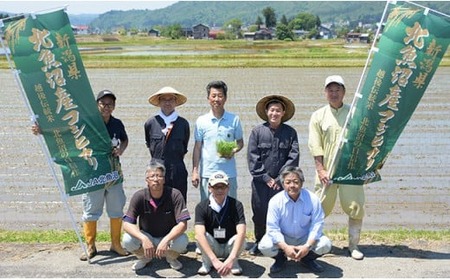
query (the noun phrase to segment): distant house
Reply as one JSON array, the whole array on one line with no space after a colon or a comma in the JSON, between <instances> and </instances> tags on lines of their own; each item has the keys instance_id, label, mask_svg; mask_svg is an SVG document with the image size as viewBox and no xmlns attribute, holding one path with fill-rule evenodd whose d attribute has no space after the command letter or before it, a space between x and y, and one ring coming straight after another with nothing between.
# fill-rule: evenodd
<instances>
[{"instance_id":1,"label":"distant house","mask_svg":"<svg viewBox=\"0 0 450 280\"><path fill-rule=\"evenodd\" d=\"M193 32L192 28L190 28L184 27L183 29L182 27L182 32L184 37L188 38L192 38L193 36Z\"/></svg>"},{"instance_id":2,"label":"distant house","mask_svg":"<svg viewBox=\"0 0 450 280\"><path fill-rule=\"evenodd\" d=\"M160 37L160 32L158 30L154 29L150 29L148 32L148 36L153 37Z\"/></svg>"},{"instance_id":3,"label":"distant house","mask_svg":"<svg viewBox=\"0 0 450 280\"><path fill-rule=\"evenodd\" d=\"M360 36L360 43L370 43L370 41L369 34L367 33L362 33Z\"/></svg>"},{"instance_id":4,"label":"distant house","mask_svg":"<svg viewBox=\"0 0 450 280\"><path fill-rule=\"evenodd\" d=\"M88 35L89 33L89 26L85 25L80 25L76 26L72 25L71 27L74 34L75 35Z\"/></svg>"},{"instance_id":5,"label":"distant house","mask_svg":"<svg viewBox=\"0 0 450 280\"><path fill-rule=\"evenodd\" d=\"M225 31L220 29L211 29L209 32L208 37L212 39L216 39L219 34L225 34Z\"/></svg>"},{"instance_id":6,"label":"distant house","mask_svg":"<svg viewBox=\"0 0 450 280\"><path fill-rule=\"evenodd\" d=\"M350 32L351 33L347 33L346 37L346 41L349 43L357 43L359 42L359 38L361 34L362 33L358 33Z\"/></svg>"},{"instance_id":7,"label":"distant house","mask_svg":"<svg viewBox=\"0 0 450 280\"><path fill-rule=\"evenodd\" d=\"M253 41L255 37L255 32L245 32L243 35L245 40Z\"/></svg>"},{"instance_id":8,"label":"distant house","mask_svg":"<svg viewBox=\"0 0 450 280\"><path fill-rule=\"evenodd\" d=\"M192 30L194 39L208 39L210 30L211 29L207 26L202 24L198 24L194 26L193 26Z\"/></svg>"},{"instance_id":9,"label":"distant house","mask_svg":"<svg viewBox=\"0 0 450 280\"><path fill-rule=\"evenodd\" d=\"M347 43L370 43L369 33L357 33L349 32L351 33L347 33L346 38Z\"/></svg>"},{"instance_id":10,"label":"distant house","mask_svg":"<svg viewBox=\"0 0 450 280\"><path fill-rule=\"evenodd\" d=\"M332 32L330 28L324 27L326 26L321 25L319 28L319 34L321 39L332 39L334 37Z\"/></svg>"},{"instance_id":11,"label":"distant house","mask_svg":"<svg viewBox=\"0 0 450 280\"><path fill-rule=\"evenodd\" d=\"M272 31L269 29L263 29L256 31L254 35L254 40L272 40L273 38Z\"/></svg>"}]
</instances>

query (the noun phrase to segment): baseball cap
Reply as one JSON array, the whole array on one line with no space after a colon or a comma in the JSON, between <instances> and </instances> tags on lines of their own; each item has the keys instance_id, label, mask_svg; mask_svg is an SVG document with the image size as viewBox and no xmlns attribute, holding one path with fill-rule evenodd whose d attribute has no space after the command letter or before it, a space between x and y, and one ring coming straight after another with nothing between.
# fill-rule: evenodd
<instances>
[{"instance_id":1,"label":"baseball cap","mask_svg":"<svg viewBox=\"0 0 450 280\"><path fill-rule=\"evenodd\" d=\"M345 89L345 84L343 78L341 76L337 75L330 75L332 76L328 76L325 81L325 88L330 84L332 83L336 83L342 85Z\"/></svg>"},{"instance_id":2,"label":"baseball cap","mask_svg":"<svg viewBox=\"0 0 450 280\"><path fill-rule=\"evenodd\" d=\"M214 186L217 184L222 183L226 185L229 185L228 177L224 172L220 171L213 173L210 177L208 181L208 185L213 186Z\"/></svg>"},{"instance_id":3,"label":"baseball cap","mask_svg":"<svg viewBox=\"0 0 450 280\"><path fill-rule=\"evenodd\" d=\"M115 102L116 98L116 96L109 90L105 90L107 89L100 91L97 96L96 101L98 101L104 97L107 96L111 96Z\"/></svg>"}]
</instances>

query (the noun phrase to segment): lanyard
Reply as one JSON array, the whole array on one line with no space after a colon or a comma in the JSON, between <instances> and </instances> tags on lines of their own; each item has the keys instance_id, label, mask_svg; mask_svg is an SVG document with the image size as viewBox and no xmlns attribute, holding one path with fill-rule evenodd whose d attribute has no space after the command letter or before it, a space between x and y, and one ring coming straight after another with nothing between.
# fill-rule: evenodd
<instances>
[{"instance_id":1,"label":"lanyard","mask_svg":"<svg viewBox=\"0 0 450 280\"><path fill-rule=\"evenodd\" d=\"M216 217L221 214L219 213L218 213L213 210L216 213L218 214L214 215L214 219L215 219L219 226L218 228L220 229L221 228L221 224L226 214L228 209L229 202L228 199L224 207L220 212L223 212L220 218L220 220Z\"/></svg>"}]
</instances>

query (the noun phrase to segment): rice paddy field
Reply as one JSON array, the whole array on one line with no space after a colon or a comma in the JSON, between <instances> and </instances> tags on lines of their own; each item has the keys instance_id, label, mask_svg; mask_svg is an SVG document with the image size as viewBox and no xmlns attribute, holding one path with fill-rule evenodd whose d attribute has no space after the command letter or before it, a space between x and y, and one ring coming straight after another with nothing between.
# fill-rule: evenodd
<instances>
[{"instance_id":1,"label":"rice paddy field","mask_svg":"<svg viewBox=\"0 0 450 280\"><path fill-rule=\"evenodd\" d=\"M111 89L119 97L114 115L124 122L131 141L121 160L125 177L124 185L128 200L136 190L145 186L144 171L150 157L145 145L143 124L147 119L158 110L146 101L149 96L164 86L171 86L184 93L188 98L188 102L176 110L191 123L191 136L196 118L209 110L205 87L209 81L219 79L228 83L229 91L226 109L239 115L244 127L244 141L247 142L252 127L261 122L255 111L256 102L266 94L282 94L292 99L296 107L296 113L288 123L298 131L301 155L300 164L306 175L305 187L312 190L314 178L314 164L307 147L308 122L312 112L326 103L323 93L323 81L330 74L341 74L347 82L346 102L351 102L363 69L362 67L301 67L242 67L224 68L220 67L188 68L86 68L94 94L103 89ZM404 228L409 229L442 230L450 227L450 189L448 185L450 177L450 99L448 95L450 67L441 67L437 71L424 96L381 171L382 181L366 185L366 215L363 228L373 230ZM55 166L56 182L37 136L32 135L30 128L30 113L10 70L4 69L0 71L0 190L0 228L11 230L50 229L72 229L72 220L78 225L81 220L81 196L66 197L60 195L57 182L63 183L59 177L59 167ZM245 147L237 156L238 180L238 197L246 206L246 215L251 232L250 184L251 178L247 168ZM346 227L346 217L337 201L333 214L326 221L325 229L332 230ZM190 186L188 190L188 207L192 214L200 196L198 190ZM189 173L191 169L193 137L191 137L188 154L185 159ZM108 229L109 223L105 213L100 221L100 228ZM193 228L193 221L188 226ZM63 202L67 201L68 209Z\"/></svg>"}]
</instances>

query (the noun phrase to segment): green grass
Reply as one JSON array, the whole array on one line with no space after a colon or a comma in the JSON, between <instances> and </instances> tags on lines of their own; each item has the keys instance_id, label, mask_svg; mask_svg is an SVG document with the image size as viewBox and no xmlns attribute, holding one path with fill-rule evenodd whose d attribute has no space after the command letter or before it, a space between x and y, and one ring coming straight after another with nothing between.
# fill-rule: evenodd
<instances>
[{"instance_id":1,"label":"green grass","mask_svg":"<svg viewBox=\"0 0 450 280\"><path fill-rule=\"evenodd\" d=\"M80 51L85 68L216 68L229 68L244 67L248 68L269 67L364 67L371 45L367 44L350 49L342 39L326 40L305 40L288 42L284 41L208 40L174 40L136 36L114 36L114 40L108 40L104 37L96 36L81 36L76 38L80 49L90 48L93 49ZM123 51L144 50L150 50L161 49L175 51L214 51L218 50L229 51L216 54L188 55L138 55L124 56L119 54ZM450 48L441 62L440 66L450 66ZM0 59L0 68L10 68L6 59L3 55Z\"/></svg>"},{"instance_id":2,"label":"green grass","mask_svg":"<svg viewBox=\"0 0 450 280\"><path fill-rule=\"evenodd\" d=\"M386 243L395 244L415 240L438 241L450 242L450 230L438 230L440 231L422 230L394 229L396 230L363 231L361 238L363 240L369 240L376 243ZM0 244L3 243L74 243L78 242L76 234L73 230L41 230L19 231L12 231L0 229ZM331 240L342 241L347 239L347 228L337 230L325 231L325 235L329 237ZM97 242L110 242L110 237L109 232L105 231L101 231L97 233ZM194 234L191 230L187 232L190 241L194 241ZM246 238L250 241L255 239L252 233L248 233Z\"/></svg>"},{"instance_id":3,"label":"green grass","mask_svg":"<svg viewBox=\"0 0 450 280\"><path fill-rule=\"evenodd\" d=\"M94 50L80 51L85 68L213 68L227 68L244 67L248 68L269 67L364 67L371 45L360 45L356 48L348 48L343 39L327 40L305 40L289 42L283 41L210 40L173 40L136 36L114 36L112 40L98 36L81 36L77 38L79 49L90 48ZM136 46L140 50L160 49L176 51L202 51L228 50L234 52L206 55L139 55L123 56L119 54L123 51L132 51ZM450 49L442 61L440 66L450 66ZM5 57L0 57L0 68L9 68Z\"/></svg>"}]
</instances>

